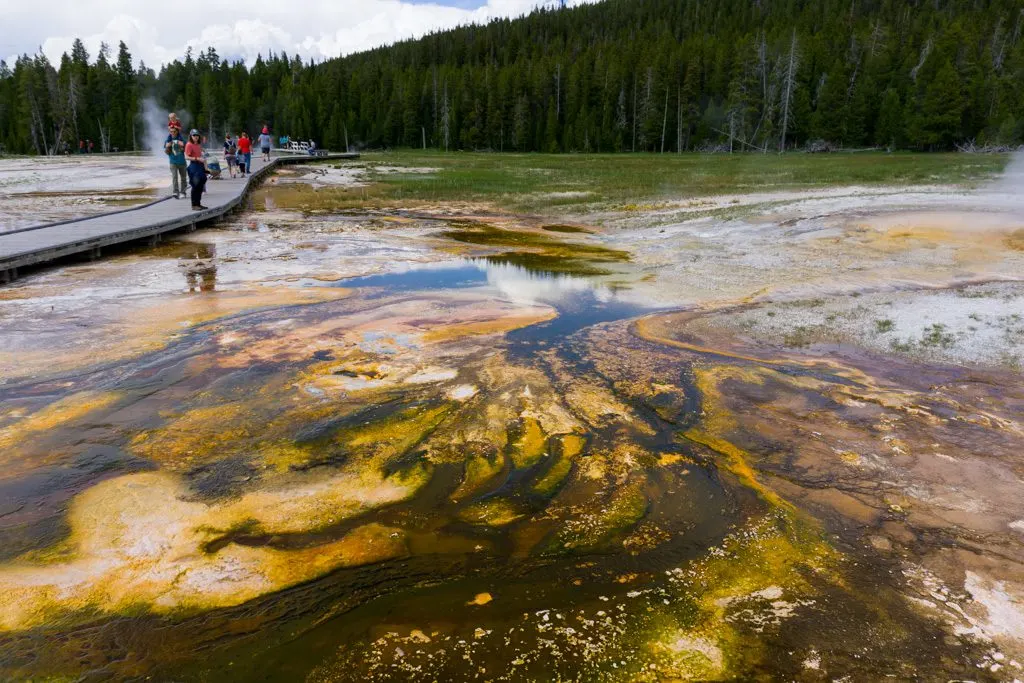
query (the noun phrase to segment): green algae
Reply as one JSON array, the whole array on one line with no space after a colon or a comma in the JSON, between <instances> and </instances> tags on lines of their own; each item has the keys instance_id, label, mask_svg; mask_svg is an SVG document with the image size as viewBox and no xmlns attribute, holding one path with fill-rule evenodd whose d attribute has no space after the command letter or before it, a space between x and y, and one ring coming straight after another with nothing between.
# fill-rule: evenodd
<instances>
[{"instance_id":1,"label":"green algae","mask_svg":"<svg viewBox=\"0 0 1024 683\"><path fill-rule=\"evenodd\" d=\"M713 643L721 655L717 672L709 672L700 657L684 657L674 663L691 678L712 674L731 679L757 667L765 656L763 639L757 635L767 626L778 625L784 619L791 618L799 609L813 605L817 591L807 579L807 575L822 575L831 580L839 580L838 555L821 537L820 532L782 511L776 511L748 523L742 530L730 535L701 559L685 569L673 572L673 579L679 593L691 597L697 610L681 633L683 637Z\"/></svg>"},{"instance_id":2,"label":"green algae","mask_svg":"<svg viewBox=\"0 0 1024 683\"><path fill-rule=\"evenodd\" d=\"M555 494L562 485L572 468L572 459L564 456L558 456L545 473L532 487L533 492L544 497L549 497Z\"/></svg>"},{"instance_id":3,"label":"green algae","mask_svg":"<svg viewBox=\"0 0 1024 683\"><path fill-rule=\"evenodd\" d=\"M592 234L592 231L582 227L578 226L562 224L552 224L550 225L543 225L542 229L546 231L552 232L572 234Z\"/></svg>"},{"instance_id":4,"label":"green algae","mask_svg":"<svg viewBox=\"0 0 1024 683\"><path fill-rule=\"evenodd\" d=\"M627 252L607 248L600 245L575 241L569 242L556 239L534 231L520 230L509 230L482 223L454 222L453 228L442 232L442 236L457 242L481 246L517 249L491 258L506 260L498 262L514 263L514 259L533 255L547 258L533 264L543 263L550 264L559 259L577 262L564 267L569 268L585 268L587 262L600 262L613 263L630 261L630 256Z\"/></svg>"},{"instance_id":5,"label":"green algae","mask_svg":"<svg viewBox=\"0 0 1024 683\"><path fill-rule=\"evenodd\" d=\"M363 425L343 428L335 435L334 440L349 450L369 458L381 466L403 455L426 439L459 404L455 402L445 402L434 405L414 405L399 410L379 420Z\"/></svg>"},{"instance_id":6,"label":"green algae","mask_svg":"<svg viewBox=\"0 0 1024 683\"><path fill-rule=\"evenodd\" d=\"M385 479L385 483L401 488L407 489L409 492L404 500L409 500L424 486L430 481L435 467L430 462L420 461L392 473Z\"/></svg>"},{"instance_id":7,"label":"green algae","mask_svg":"<svg viewBox=\"0 0 1024 683\"><path fill-rule=\"evenodd\" d=\"M559 436L551 440L552 461L548 469L533 483L532 492L548 498L558 491L564 483L572 468L575 460L583 451L586 445L585 437L575 434Z\"/></svg>"},{"instance_id":8,"label":"green algae","mask_svg":"<svg viewBox=\"0 0 1024 683\"><path fill-rule=\"evenodd\" d=\"M468 523L496 527L506 526L524 517L528 511L521 503L505 498L494 497L470 505L461 510L458 516L462 520Z\"/></svg>"},{"instance_id":9,"label":"green algae","mask_svg":"<svg viewBox=\"0 0 1024 683\"><path fill-rule=\"evenodd\" d=\"M504 471L506 466L506 458L495 450L489 454L473 454L465 460L463 479L459 487L451 496L452 501L463 500L472 496L484 488Z\"/></svg>"},{"instance_id":10,"label":"green algae","mask_svg":"<svg viewBox=\"0 0 1024 683\"><path fill-rule=\"evenodd\" d=\"M566 520L545 547L544 553L582 552L607 548L624 537L627 532L643 519L648 509L649 502L640 479L634 479L614 490L609 498L593 498L582 506L572 518Z\"/></svg>"},{"instance_id":11,"label":"green algae","mask_svg":"<svg viewBox=\"0 0 1024 683\"><path fill-rule=\"evenodd\" d=\"M547 440L539 421L533 417L525 416L509 427L509 454L515 469L526 469L538 463L547 451Z\"/></svg>"}]
</instances>

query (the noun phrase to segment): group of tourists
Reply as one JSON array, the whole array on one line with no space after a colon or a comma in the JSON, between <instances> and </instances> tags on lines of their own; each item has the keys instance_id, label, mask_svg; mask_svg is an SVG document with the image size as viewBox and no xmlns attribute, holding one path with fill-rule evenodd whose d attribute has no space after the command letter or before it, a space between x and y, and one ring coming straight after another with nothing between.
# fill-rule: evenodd
<instances>
[{"instance_id":1,"label":"group of tourists","mask_svg":"<svg viewBox=\"0 0 1024 683\"><path fill-rule=\"evenodd\" d=\"M187 142L181 135L181 122L172 111L168 118L168 136L165 141L165 152L168 156L172 180L172 192L175 199L186 196L186 175L191 189L191 202L193 211L207 208L201 205L201 197L206 185L207 171L205 156L202 145L202 137L198 130L192 129L189 133Z\"/></svg>"},{"instance_id":2,"label":"group of tourists","mask_svg":"<svg viewBox=\"0 0 1024 683\"><path fill-rule=\"evenodd\" d=\"M251 154L252 148L250 139L247 133L243 132L239 134L237 141L227 134L223 145L224 154L229 170L231 178L235 178L237 172L244 176L251 172Z\"/></svg>"},{"instance_id":3,"label":"group of tourists","mask_svg":"<svg viewBox=\"0 0 1024 683\"><path fill-rule=\"evenodd\" d=\"M168 156L172 180L172 195L176 199L186 196L186 187L190 187L191 208L195 211L206 209L201 203L202 194L205 190L208 177L218 178L220 173L219 163L207 160L207 154L203 147L205 140L196 128L189 132L187 140L181 136L182 123L173 112L168 115L168 135L165 141L165 152ZM235 140L227 133L223 146L224 155L231 178L236 178L236 173L244 177L251 173L252 141L244 130ZM271 141L269 126L264 125L258 140L264 161L270 161Z\"/></svg>"}]
</instances>

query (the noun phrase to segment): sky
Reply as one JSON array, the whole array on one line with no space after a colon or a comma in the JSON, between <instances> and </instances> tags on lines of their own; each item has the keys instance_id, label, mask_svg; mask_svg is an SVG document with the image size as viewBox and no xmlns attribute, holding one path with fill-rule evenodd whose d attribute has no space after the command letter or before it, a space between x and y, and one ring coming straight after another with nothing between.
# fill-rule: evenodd
<instances>
[{"instance_id":1,"label":"sky","mask_svg":"<svg viewBox=\"0 0 1024 683\"><path fill-rule=\"evenodd\" d=\"M213 45L221 57L242 59L251 64L258 54L283 51L318 61L387 44L396 40L420 36L433 30L474 22L485 22L493 17L516 17L552 0L90 0L0 0L0 54L10 63L20 53L36 54L40 48L55 65L77 36L81 38L94 59L101 41L109 43L115 52L120 39L127 44L137 66L140 59L153 69L182 56L189 45L197 52ZM570 6L594 0L568 0Z\"/></svg>"}]
</instances>

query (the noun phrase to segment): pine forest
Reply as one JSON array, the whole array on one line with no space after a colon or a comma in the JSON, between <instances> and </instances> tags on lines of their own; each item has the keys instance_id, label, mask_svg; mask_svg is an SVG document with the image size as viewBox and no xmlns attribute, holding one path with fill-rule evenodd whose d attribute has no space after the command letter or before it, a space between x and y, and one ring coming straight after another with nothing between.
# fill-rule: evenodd
<instances>
[{"instance_id":1,"label":"pine forest","mask_svg":"<svg viewBox=\"0 0 1024 683\"><path fill-rule=\"evenodd\" d=\"M90 139L102 151L141 149L143 142L143 102L148 98L212 136L270 125L275 133L312 141L331 149L396 148L560 152L781 151L795 149L889 149L950 150L965 144L1012 146L1024 143L1024 0L609 0L568 9L540 9L525 17L429 34L421 38L316 64L299 55L269 54L251 64L221 58L213 47L154 70L134 61L125 43L89 54L81 41L55 65L40 53L0 65L0 151L11 154L52 154L77 150L79 140Z\"/></svg>"}]
</instances>

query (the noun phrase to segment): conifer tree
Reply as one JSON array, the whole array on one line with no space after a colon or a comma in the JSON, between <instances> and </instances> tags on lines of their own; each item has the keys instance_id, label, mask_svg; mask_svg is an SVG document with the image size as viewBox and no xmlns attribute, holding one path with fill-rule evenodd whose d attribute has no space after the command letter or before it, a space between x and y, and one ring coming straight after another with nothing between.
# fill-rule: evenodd
<instances>
[{"instance_id":1,"label":"conifer tree","mask_svg":"<svg viewBox=\"0 0 1024 683\"><path fill-rule=\"evenodd\" d=\"M964 139L1011 145L1024 143L1024 8L1019 0L946 0L924 3L787 0L605 0L555 13L539 11L517 20L500 19L483 26L466 26L323 62L304 61L300 55L265 53L249 64L221 59L215 49L190 50L155 73L133 62L128 45L102 46L93 57L79 39L61 59L24 54L0 69L0 144L5 152L48 154L90 138L101 149L138 147L141 99L150 96L204 131L257 132L265 121L278 133L313 139L334 148L403 146L466 149L534 151L649 151L716 146L742 151L793 148L815 137L848 148L873 144L918 149L952 149Z\"/></svg>"}]
</instances>

